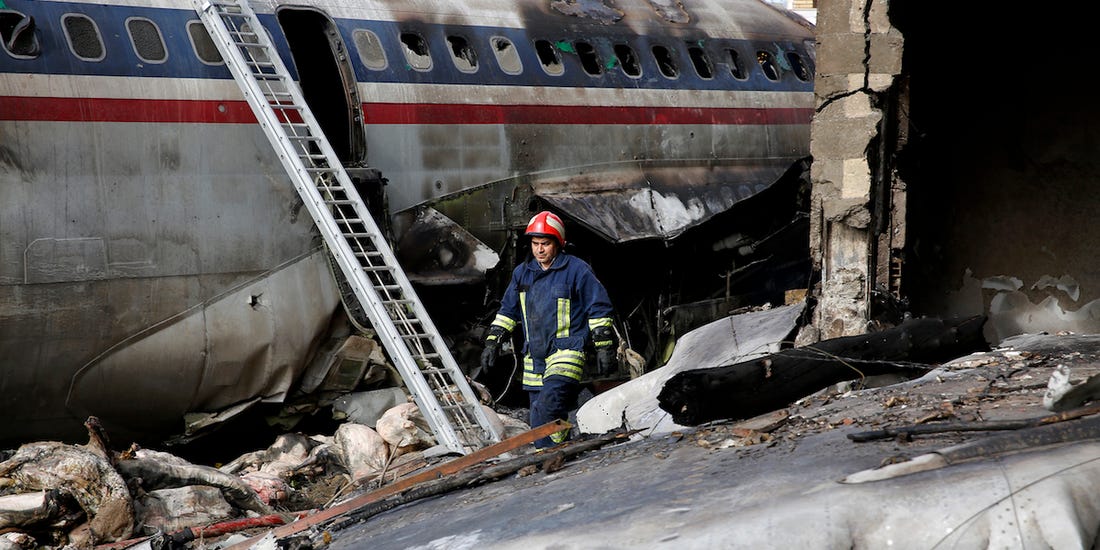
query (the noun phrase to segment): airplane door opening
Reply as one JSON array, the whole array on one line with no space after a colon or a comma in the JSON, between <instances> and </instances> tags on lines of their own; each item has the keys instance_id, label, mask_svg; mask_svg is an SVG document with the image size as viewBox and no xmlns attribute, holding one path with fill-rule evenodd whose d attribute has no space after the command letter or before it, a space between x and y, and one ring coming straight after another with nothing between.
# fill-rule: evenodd
<instances>
[{"instance_id":1,"label":"airplane door opening","mask_svg":"<svg viewBox=\"0 0 1100 550\"><path fill-rule=\"evenodd\" d=\"M364 131L354 72L348 61L346 46L332 20L324 14L315 10L298 8L283 8L278 10L278 20L290 47L302 90L306 101L340 160L346 165L360 165L366 158Z\"/></svg>"}]
</instances>

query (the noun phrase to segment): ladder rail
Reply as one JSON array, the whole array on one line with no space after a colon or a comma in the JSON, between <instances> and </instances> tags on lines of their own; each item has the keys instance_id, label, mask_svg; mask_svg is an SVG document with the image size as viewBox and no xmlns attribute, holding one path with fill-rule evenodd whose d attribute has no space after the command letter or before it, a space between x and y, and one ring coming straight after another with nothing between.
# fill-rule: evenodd
<instances>
[{"instance_id":1,"label":"ladder rail","mask_svg":"<svg viewBox=\"0 0 1100 550\"><path fill-rule=\"evenodd\" d=\"M441 445L460 454L481 444L500 440L501 435L493 428L438 331L387 243L308 107L301 92L247 2L191 0L258 119L317 226L330 251L375 328ZM454 418L464 426L474 426L484 432L481 442L461 441L447 418ZM261 80L248 67L264 67ZM248 35L249 41L233 40L233 35ZM433 359L442 363L442 369L432 369ZM320 148L320 156L309 148ZM222 7L240 10L223 12ZM233 20L232 30L225 19ZM441 373L451 373L451 381Z\"/></svg>"}]
</instances>

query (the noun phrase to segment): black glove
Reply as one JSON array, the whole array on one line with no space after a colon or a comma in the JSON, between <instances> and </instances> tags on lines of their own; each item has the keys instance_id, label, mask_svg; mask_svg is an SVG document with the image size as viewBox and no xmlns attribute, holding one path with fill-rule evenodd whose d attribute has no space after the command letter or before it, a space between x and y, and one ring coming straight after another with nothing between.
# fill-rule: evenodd
<instances>
[{"instance_id":1,"label":"black glove","mask_svg":"<svg viewBox=\"0 0 1100 550\"><path fill-rule=\"evenodd\" d=\"M614 336L610 327L603 326L595 328L592 332L592 338L596 353L596 377L605 377L614 373L617 369L617 356L615 345Z\"/></svg>"},{"instance_id":2,"label":"black glove","mask_svg":"<svg viewBox=\"0 0 1100 550\"><path fill-rule=\"evenodd\" d=\"M596 349L597 370L596 377L607 377L617 371L617 355L616 350L612 347Z\"/></svg>"},{"instance_id":3,"label":"black glove","mask_svg":"<svg viewBox=\"0 0 1100 550\"><path fill-rule=\"evenodd\" d=\"M483 373L488 372L495 365L501 340L507 333L502 327L494 325L490 327L488 335L486 337L485 345L480 360L480 365Z\"/></svg>"}]
</instances>

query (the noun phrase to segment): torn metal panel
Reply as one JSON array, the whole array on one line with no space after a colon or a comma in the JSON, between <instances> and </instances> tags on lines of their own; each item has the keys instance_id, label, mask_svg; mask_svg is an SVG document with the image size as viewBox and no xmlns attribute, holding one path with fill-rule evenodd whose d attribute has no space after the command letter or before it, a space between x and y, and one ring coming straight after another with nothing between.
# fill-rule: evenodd
<instances>
[{"instance_id":1,"label":"torn metal panel","mask_svg":"<svg viewBox=\"0 0 1100 550\"><path fill-rule=\"evenodd\" d=\"M731 316L715 321L687 334L677 342L675 351L665 366L598 395L584 404L577 412L578 429L584 433L603 433L621 426L624 419L629 427L646 429L648 434L666 433L684 427L674 423L666 412L660 409L657 396L668 379L682 371L724 366L779 351L782 342L789 340L805 307L805 302L773 309Z\"/></svg>"},{"instance_id":2,"label":"torn metal panel","mask_svg":"<svg viewBox=\"0 0 1100 550\"><path fill-rule=\"evenodd\" d=\"M735 204L766 189L787 171L796 159L783 158L739 163L722 163L707 167L672 165L657 166L634 164L606 170L540 180L533 185L534 193L608 240L617 243L646 239L674 239L686 230L728 210Z\"/></svg>"},{"instance_id":3,"label":"torn metal panel","mask_svg":"<svg viewBox=\"0 0 1100 550\"><path fill-rule=\"evenodd\" d=\"M425 206L404 212L394 217L394 231L398 238L398 259L412 282L429 285L472 283L483 281L486 271L496 266L500 259L498 254L468 231L435 209Z\"/></svg>"},{"instance_id":4,"label":"torn metal panel","mask_svg":"<svg viewBox=\"0 0 1100 550\"><path fill-rule=\"evenodd\" d=\"M553 0L550 4L553 10L566 15L593 19L605 24L615 23L624 17L624 13L620 10L608 5L611 0Z\"/></svg>"},{"instance_id":5,"label":"torn metal panel","mask_svg":"<svg viewBox=\"0 0 1100 550\"><path fill-rule=\"evenodd\" d=\"M682 4L679 0L649 0L649 3L658 15L659 15L667 21L674 23L686 23L690 21L690 17Z\"/></svg>"}]
</instances>

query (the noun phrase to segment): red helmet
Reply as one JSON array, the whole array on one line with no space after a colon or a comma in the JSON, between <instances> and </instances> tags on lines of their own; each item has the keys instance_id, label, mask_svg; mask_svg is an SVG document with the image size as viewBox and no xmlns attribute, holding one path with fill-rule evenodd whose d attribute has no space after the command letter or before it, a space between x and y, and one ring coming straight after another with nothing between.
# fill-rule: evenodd
<instances>
[{"instance_id":1,"label":"red helmet","mask_svg":"<svg viewBox=\"0 0 1100 550\"><path fill-rule=\"evenodd\" d=\"M526 229L525 235L530 236L548 237L557 240L560 246L564 248L565 242L565 230L564 225L560 217L553 213L548 211L544 211L535 215L530 221Z\"/></svg>"}]
</instances>

